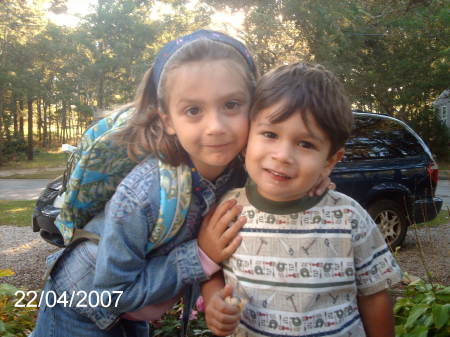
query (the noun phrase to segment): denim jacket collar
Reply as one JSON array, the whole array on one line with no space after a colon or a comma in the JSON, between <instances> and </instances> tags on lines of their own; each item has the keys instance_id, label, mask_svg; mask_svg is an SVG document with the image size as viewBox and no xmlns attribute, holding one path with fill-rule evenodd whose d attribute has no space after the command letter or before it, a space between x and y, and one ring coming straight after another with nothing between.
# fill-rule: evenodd
<instances>
[{"instance_id":1,"label":"denim jacket collar","mask_svg":"<svg viewBox=\"0 0 450 337\"><path fill-rule=\"evenodd\" d=\"M192 170L192 174L193 190L196 195L205 203L202 208L202 216L205 216L220 198L228 188L232 179L234 173L236 173L236 164L237 164L234 160L217 179L214 183L203 177L199 174L192 162L189 164Z\"/></svg>"}]
</instances>

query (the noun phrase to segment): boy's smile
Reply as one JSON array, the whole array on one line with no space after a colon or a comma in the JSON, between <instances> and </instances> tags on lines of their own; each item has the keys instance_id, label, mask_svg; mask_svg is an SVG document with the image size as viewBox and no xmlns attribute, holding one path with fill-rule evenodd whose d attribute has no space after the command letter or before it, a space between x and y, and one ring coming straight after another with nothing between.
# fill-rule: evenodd
<instances>
[{"instance_id":1,"label":"boy's smile","mask_svg":"<svg viewBox=\"0 0 450 337\"><path fill-rule=\"evenodd\" d=\"M328 176L335 164L342 157L343 148L329 158L329 153L331 145L329 139L316 122L310 113L307 113L307 126L303 121L300 110L295 112L284 121L274 123L270 121L272 114L283 108L283 103L277 103L260 112L251 123L249 138L245 158L246 168L252 180L256 183L258 192L265 198L275 201L289 201L301 198L315 185L319 178Z\"/></svg>"}]
</instances>

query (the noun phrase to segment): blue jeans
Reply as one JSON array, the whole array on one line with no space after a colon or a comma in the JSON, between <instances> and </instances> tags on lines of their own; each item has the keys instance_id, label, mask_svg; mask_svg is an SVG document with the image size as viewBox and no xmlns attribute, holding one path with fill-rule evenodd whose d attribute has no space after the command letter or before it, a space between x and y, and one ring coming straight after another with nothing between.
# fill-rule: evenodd
<instances>
[{"instance_id":1,"label":"blue jeans","mask_svg":"<svg viewBox=\"0 0 450 337\"><path fill-rule=\"evenodd\" d=\"M144 322L131 321L122 319L109 330L102 330L98 328L96 324L89 319L77 313L70 308L66 308L59 304L57 304L53 307L44 306L40 308L35 329L29 337L144 337L151 336L148 323Z\"/></svg>"}]
</instances>

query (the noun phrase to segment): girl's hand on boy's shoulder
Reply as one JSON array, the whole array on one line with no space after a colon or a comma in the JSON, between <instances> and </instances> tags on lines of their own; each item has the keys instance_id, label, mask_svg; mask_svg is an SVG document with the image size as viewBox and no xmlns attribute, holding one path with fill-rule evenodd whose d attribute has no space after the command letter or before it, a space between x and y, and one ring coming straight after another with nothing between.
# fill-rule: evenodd
<instances>
[{"instance_id":1,"label":"girl's hand on boy's shoulder","mask_svg":"<svg viewBox=\"0 0 450 337\"><path fill-rule=\"evenodd\" d=\"M238 305L227 303L226 298L231 297L233 292L232 286L227 285L212 296L205 308L205 318L209 329L217 336L228 336L235 330L239 323L241 310Z\"/></svg>"},{"instance_id":2,"label":"girl's hand on boy's shoulder","mask_svg":"<svg viewBox=\"0 0 450 337\"><path fill-rule=\"evenodd\" d=\"M220 205L209 213L203 220L198 237L198 245L208 257L218 264L226 260L234 253L241 243L242 237L238 235L241 228L246 222L246 218L238 215L242 212L242 206L238 205L237 204L236 200L228 200Z\"/></svg>"},{"instance_id":3,"label":"girl's hand on boy's shoulder","mask_svg":"<svg viewBox=\"0 0 450 337\"><path fill-rule=\"evenodd\" d=\"M328 190L335 190L336 188L336 184L332 182L329 176L326 176L317 182L315 186L312 187L310 191L308 191L308 196L312 197L317 196L319 196L323 194Z\"/></svg>"}]
</instances>

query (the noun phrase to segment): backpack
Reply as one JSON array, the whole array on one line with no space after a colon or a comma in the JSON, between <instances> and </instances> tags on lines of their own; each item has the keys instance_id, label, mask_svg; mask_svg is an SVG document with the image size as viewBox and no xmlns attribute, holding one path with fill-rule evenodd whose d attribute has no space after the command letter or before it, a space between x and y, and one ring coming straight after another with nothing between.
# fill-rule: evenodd
<instances>
[{"instance_id":1,"label":"backpack","mask_svg":"<svg viewBox=\"0 0 450 337\"><path fill-rule=\"evenodd\" d=\"M78 147L77 160L66 189L63 203L55 224L63 238L66 246L78 239L87 239L98 240L98 236L82 229L96 214L102 211L114 193L118 185L122 180L138 163L128 157L126 146L115 144L110 137L121 127L124 126L133 109L129 108L124 110L120 110L104 118L88 129L84 134ZM176 235L184 221L190 204L192 180L190 166L183 164L175 167L158 160L160 183L160 206L158 218L149 238L146 253L166 242Z\"/></svg>"}]
</instances>

